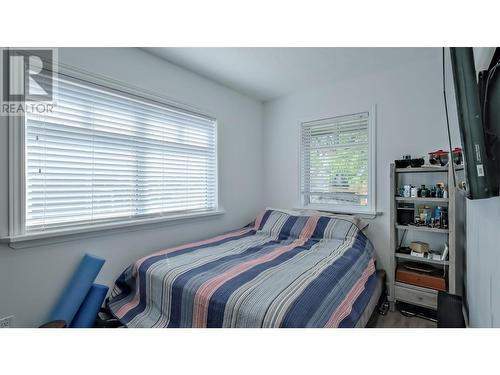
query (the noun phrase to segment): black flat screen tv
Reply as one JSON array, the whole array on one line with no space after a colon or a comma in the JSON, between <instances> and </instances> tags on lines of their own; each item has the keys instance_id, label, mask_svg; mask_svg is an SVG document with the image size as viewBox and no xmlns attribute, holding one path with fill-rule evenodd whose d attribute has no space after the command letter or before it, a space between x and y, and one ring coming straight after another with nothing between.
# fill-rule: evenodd
<instances>
[{"instance_id":1,"label":"black flat screen tv","mask_svg":"<svg viewBox=\"0 0 500 375\"><path fill-rule=\"evenodd\" d=\"M483 199L499 195L500 167L500 68L496 71L500 64L499 53L495 53L489 68L477 75L474 62L473 48L451 48L450 51L454 82L460 132L464 154L467 195L468 199Z\"/></svg>"}]
</instances>

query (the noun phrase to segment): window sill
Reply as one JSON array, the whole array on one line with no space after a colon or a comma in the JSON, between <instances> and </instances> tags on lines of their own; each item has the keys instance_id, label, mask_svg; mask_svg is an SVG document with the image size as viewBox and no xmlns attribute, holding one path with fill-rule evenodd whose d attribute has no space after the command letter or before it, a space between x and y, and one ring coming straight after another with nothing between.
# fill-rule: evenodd
<instances>
[{"instance_id":1,"label":"window sill","mask_svg":"<svg viewBox=\"0 0 500 375\"><path fill-rule=\"evenodd\" d=\"M224 208L211 211L179 214L160 217L148 218L137 220L127 220L103 224L89 225L68 229L37 232L14 236L8 236L0 238L0 242L4 243L8 243L9 247L14 249L31 247L51 244L100 236L146 229L151 229L169 223L175 224L182 222L208 217L223 215L225 212Z\"/></svg>"},{"instance_id":2,"label":"window sill","mask_svg":"<svg viewBox=\"0 0 500 375\"><path fill-rule=\"evenodd\" d=\"M358 211L358 210L339 207L337 208L329 206L320 206L322 205L315 206L312 205L308 206L301 206L294 208L300 210L311 210L322 211L334 214L338 214L351 215L356 216L363 219L374 219L378 216L382 216L382 212L374 211Z\"/></svg>"}]
</instances>

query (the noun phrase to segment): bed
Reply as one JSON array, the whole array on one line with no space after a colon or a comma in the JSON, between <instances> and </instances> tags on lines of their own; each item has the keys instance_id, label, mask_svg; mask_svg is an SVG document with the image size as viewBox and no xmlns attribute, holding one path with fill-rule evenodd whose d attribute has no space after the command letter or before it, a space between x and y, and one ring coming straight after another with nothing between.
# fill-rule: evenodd
<instances>
[{"instance_id":1,"label":"bed","mask_svg":"<svg viewBox=\"0 0 500 375\"><path fill-rule=\"evenodd\" d=\"M243 228L208 239L163 250L139 259L122 273L114 285L108 304L112 313L127 327L165 327L174 328L199 327L361 327L365 325L375 307L382 289L381 275L376 272L373 245L354 221L340 216L296 215L268 208L258 216L253 223Z\"/></svg>"}]
</instances>

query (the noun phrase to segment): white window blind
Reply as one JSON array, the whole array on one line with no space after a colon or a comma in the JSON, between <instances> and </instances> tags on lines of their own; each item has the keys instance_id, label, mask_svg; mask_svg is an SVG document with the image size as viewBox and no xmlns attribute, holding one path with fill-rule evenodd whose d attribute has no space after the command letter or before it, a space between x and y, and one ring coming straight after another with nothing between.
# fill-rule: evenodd
<instances>
[{"instance_id":1,"label":"white window blind","mask_svg":"<svg viewBox=\"0 0 500 375\"><path fill-rule=\"evenodd\" d=\"M324 120L302 123L301 132L302 153L301 158L301 193L303 205L308 206L331 206L352 208L357 211L366 210L370 204L369 199L370 148L369 139L369 112L332 118Z\"/></svg>"},{"instance_id":2,"label":"white window blind","mask_svg":"<svg viewBox=\"0 0 500 375\"><path fill-rule=\"evenodd\" d=\"M26 167L26 232L166 215L174 213L216 210L216 121L203 116L81 80L60 75L57 79L56 105L52 113L25 115Z\"/></svg>"}]
</instances>

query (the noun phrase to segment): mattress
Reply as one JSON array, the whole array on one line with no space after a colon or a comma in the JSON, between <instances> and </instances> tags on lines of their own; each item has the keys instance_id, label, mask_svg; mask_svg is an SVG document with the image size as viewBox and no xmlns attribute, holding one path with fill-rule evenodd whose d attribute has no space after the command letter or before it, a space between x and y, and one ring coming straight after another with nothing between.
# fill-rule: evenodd
<instances>
[{"instance_id":1,"label":"mattress","mask_svg":"<svg viewBox=\"0 0 500 375\"><path fill-rule=\"evenodd\" d=\"M370 301L377 287L373 246L363 232L351 220L321 215L301 216L275 210L265 210L249 226L208 239L163 250L139 259L122 273L115 283L109 302L110 311L127 327L168 327L172 328L197 327L355 327Z\"/></svg>"}]
</instances>

